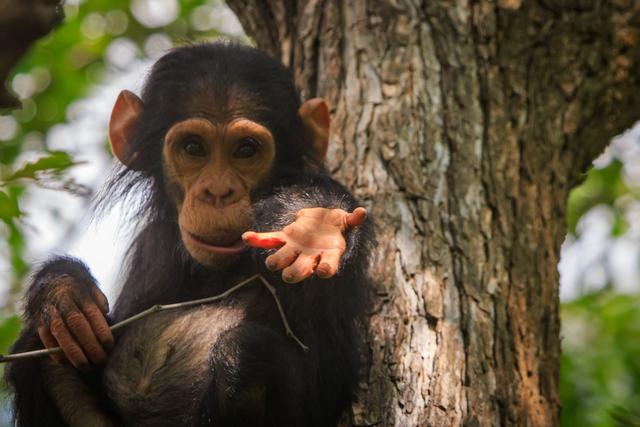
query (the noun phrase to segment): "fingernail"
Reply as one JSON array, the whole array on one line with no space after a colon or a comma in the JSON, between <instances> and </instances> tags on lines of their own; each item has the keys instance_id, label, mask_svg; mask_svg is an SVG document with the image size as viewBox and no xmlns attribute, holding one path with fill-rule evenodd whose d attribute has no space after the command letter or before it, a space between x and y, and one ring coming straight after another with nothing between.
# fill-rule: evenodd
<instances>
[{"instance_id":1,"label":"fingernail","mask_svg":"<svg viewBox=\"0 0 640 427\"><path fill-rule=\"evenodd\" d=\"M266 266L269 270L273 271L277 270L277 264L273 262L265 262Z\"/></svg>"},{"instance_id":2,"label":"fingernail","mask_svg":"<svg viewBox=\"0 0 640 427\"><path fill-rule=\"evenodd\" d=\"M327 276L330 272L330 266L326 264L320 264L317 268L316 270L318 275L322 277L323 277Z\"/></svg>"}]
</instances>

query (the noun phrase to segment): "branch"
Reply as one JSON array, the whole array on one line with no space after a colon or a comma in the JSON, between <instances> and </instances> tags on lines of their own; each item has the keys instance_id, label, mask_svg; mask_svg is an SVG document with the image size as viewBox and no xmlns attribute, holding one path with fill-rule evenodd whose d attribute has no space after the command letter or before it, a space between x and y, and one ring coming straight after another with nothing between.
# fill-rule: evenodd
<instances>
[{"instance_id":1,"label":"branch","mask_svg":"<svg viewBox=\"0 0 640 427\"><path fill-rule=\"evenodd\" d=\"M282 320L286 335L292 339L306 352L310 349L305 344L301 342L291 329L275 289L262 275L257 274L242 281L221 294L210 297L178 303L162 305L155 305L141 312L119 322L110 327L111 331L115 331L124 327L134 322L157 312L184 308L207 304L218 301L225 298L254 280L258 278L263 285L267 288L273 297ZM61 347L54 347L44 349L20 353L5 355L0 355L0 363L4 363L19 360L41 357L61 352Z\"/></svg>"},{"instance_id":2,"label":"branch","mask_svg":"<svg viewBox=\"0 0 640 427\"><path fill-rule=\"evenodd\" d=\"M6 109L18 108L20 104L17 98L9 93L4 83L14 66L36 39L44 36L63 20L62 0L0 0L0 40L2 40L2 49L0 49L0 112Z\"/></svg>"}]
</instances>

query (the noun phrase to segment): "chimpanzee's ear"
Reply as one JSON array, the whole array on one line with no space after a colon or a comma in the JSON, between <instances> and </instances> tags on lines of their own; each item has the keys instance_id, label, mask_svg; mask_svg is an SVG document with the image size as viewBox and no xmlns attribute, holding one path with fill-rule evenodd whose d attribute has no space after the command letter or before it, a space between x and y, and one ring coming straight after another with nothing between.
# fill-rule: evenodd
<instances>
[{"instance_id":1,"label":"chimpanzee's ear","mask_svg":"<svg viewBox=\"0 0 640 427\"><path fill-rule=\"evenodd\" d=\"M326 157L328 146L330 123L329 109L327 104L324 99L318 98L313 98L303 103L299 110L299 114L305 127L306 134L312 143L313 148L319 160L324 161Z\"/></svg>"},{"instance_id":2,"label":"chimpanzee's ear","mask_svg":"<svg viewBox=\"0 0 640 427\"><path fill-rule=\"evenodd\" d=\"M127 90L124 90L120 92L113 108L109 124L109 138L113 153L125 166L130 166L135 157L135 153L130 153L128 145L129 142L144 106L142 100L133 93Z\"/></svg>"}]
</instances>

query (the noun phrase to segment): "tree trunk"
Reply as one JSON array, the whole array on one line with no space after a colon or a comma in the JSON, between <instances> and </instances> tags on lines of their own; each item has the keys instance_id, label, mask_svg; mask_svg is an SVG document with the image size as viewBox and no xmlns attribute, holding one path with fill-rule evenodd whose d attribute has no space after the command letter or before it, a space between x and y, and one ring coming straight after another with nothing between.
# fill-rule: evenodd
<instances>
[{"instance_id":1,"label":"tree trunk","mask_svg":"<svg viewBox=\"0 0 640 427\"><path fill-rule=\"evenodd\" d=\"M60 21L62 17L61 0L0 0L0 110L15 108L20 105L17 99L9 92L4 83L13 67L34 41L50 32Z\"/></svg>"},{"instance_id":2,"label":"tree trunk","mask_svg":"<svg viewBox=\"0 0 640 427\"><path fill-rule=\"evenodd\" d=\"M320 96L331 102L333 123L329 155L329 168L365 202L377 221L379 244L373 270L377 283L377 304L371 316L370 369L348 419L351 425L444 426L549 426L559 424L558 372L560 351L557 266L561 242L565 235L565 206L568 192L612 136L628 127L640 114L640 2L629 0L602 2L583 0L496 1L358 0L227 0L259 47L272 52L292 68L304 98Z\"/></svg>"}]
</instances>

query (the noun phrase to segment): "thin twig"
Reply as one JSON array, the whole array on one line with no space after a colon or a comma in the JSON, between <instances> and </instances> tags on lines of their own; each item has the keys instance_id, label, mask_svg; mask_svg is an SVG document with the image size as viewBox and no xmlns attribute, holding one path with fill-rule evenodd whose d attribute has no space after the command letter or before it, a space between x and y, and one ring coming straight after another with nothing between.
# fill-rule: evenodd
<instances>
[{"instance_id":1,"label":"thin twig","mask_svg":"<svg viewBox=\"0 0 640 427\"><path fill-rule=\"evenodd\" d=\"M225 298L247 284L257 279L267 288L273 297L282 320L286 335L292 339L306 352L310 349L303 343L299 339L292 330L289 324L275 289L262 275L257 274L244 280L220 294L210 297L178 303L162 305L158 304L119 322L110 327L111 331L115 331L124 327L151 314L158 312L208 304ZM5 355L0 355L0 363L40 357L57 353L62 351L60 346L32 351Z\"/></svg>"},{"instance_id":2,"label":"thin twig","mask_svg":"<svg viewBox=\"0 0 640 427\"><path fill-rule=\"evenodd\" d=\"M294 340L306 353L309 349L308 346L301 342L291 329L279 299L276 294L276 289L261 275L257 275L261 282L265 285L272 295L276 304L282 320L287 336Z\"/></svg>"}]
</instances>

